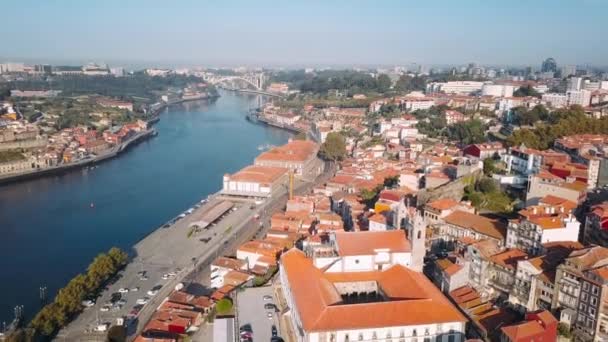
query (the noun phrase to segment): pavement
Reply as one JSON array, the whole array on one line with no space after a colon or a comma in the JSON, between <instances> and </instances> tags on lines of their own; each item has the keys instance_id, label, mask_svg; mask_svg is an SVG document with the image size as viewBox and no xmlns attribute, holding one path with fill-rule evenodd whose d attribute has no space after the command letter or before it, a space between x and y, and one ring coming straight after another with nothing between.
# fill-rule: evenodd
<instances>
[{"instance_id":1,"label":"pavement","mask_svg":"<svg viewBox=\"0 0 608 342\"><path fill-rule=\"evenodd\" d=\"M176 220L169 228L159 228L136 244L131 252L133 259L120 274L121 278L115 283L104 290L94 306L87 308L74 320L57 334L55 341L104 341L106 333L93 331L100 324L106 323L115 324L117 319L128 315L139 298L150 297L150 301L144 306L128 328L129 340L133 340L141 331L161 303L179 283L199 283L205 279L205 272L209 272L209 266L219 255L233 255L238 247L246 241L264 236L265 232L269 227L270 216L275 212L285 207L288 196L288 188L279 190L268 199L252 208L252 201L242 200L238 202L234 199L236 209L223 216L214 225L188 238L189 226L196 216L191 214ZM118 289L139 287L139 291L123 294L126 304L120 309L103 312L100 309ZM328 170L313 181L309 179L296 180L294 194L308 194L315 185L327 181L333 174L333 170ZM214 193L206 204L194 209L193 214L207 210L225 198ZM157 284L163 286L155 296L149 296L145 293ZM147 280L141 280L137 272L146 271ZM176 275L169 279L162 279L164 275L172 272ZM199 240L204 238L211 238L207 243ZM259 215L259 219L254 219L254 215Z\"/></svg>"},{"instance_id":2,"label":"pavement","mask_svg":"<svg viewBox=\"0 0 608 342\"><path fill-rule=\"evenodd\" d=\"M237 316L236 321L239 327L246 325L250 325L253 333L253 342L258 341L269 342L272 336L271 331L273 324L279 331L279 321L277 313L273 310L265 309L264 305L270 303L275 304L273 293L273 288L270 286L247 288L237 294L236 298ZM264 296L268 296L271 300L264 300Z\"/></svg>"}]
</instances>

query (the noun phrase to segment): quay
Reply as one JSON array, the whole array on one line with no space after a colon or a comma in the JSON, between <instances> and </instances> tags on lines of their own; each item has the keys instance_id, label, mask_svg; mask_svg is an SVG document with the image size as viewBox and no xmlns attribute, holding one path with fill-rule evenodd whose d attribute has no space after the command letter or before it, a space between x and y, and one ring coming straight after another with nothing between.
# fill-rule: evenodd
<instances>
[{"instance_id":1,"label":"quay","mask_svg":"<svg viewBox=\"0 0 608 342\"><path fill-rule=\"evenodd\" d=\"M103 291L93 307L87 308L77 317L58 333L56 339L62 341L105 341L106 333L94 331L98 325L108 323L115 324L117 320L127 316L137 300L147 296L151 298L137 314L132 324L128 326L128 341L132 341L142 330L158 307L179 284L194 282L208 272L209 265L219 256L234 253L239 245L265 232L269 227L270 218L273 213L285 206L288 198L288 189L280 188L262 203L253 199L238 198L215 193L194 206L194 210L188 214L188 210L153 231L133 246L130 252L131 260L124 270L120 272L120 279ZM235 205L225 214L206 229L202 229L198 234L190 235L191 226L214 207L228 200ZM315 179L297 179L294 189L294 194L303 194L311 191L313 187L326 181L334 174L334 168L329 164L325 164L324 172ZM126 306L116 311L100 312L101 308L119 288L132 289L138 287L137 291L125 294ZM147 295L147 291L156 286L161 288L154 296ZM140 277L141 272L145 272L146 280ZM164 277L170 273L175 275L172 278Z\"/></svg>"}]
</instances>

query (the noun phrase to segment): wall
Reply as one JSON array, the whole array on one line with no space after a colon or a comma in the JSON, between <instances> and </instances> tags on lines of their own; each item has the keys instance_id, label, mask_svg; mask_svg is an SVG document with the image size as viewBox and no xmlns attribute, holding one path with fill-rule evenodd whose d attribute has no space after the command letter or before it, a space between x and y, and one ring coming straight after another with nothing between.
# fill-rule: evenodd
<instances>
[{"instance_id":1,"label":"wall","mask_svg":"<svg viewBox=\"0 0 608 342\"><path fill-rule=\"evenodd\" d=\"M417 193L417 205L420 206L432 201L442 198L450 198L459 201L462 199L466 185L474 183L477 179L481 178L482 172L478 171L466 176L462 177L434 189L423 189Z\"/></svg>"}]
</instances>

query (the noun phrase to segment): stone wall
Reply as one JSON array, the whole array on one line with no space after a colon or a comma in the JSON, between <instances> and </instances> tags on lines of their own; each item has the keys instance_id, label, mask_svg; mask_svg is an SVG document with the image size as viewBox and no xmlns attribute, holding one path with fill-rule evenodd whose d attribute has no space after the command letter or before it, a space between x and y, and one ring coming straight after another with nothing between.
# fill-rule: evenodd
<instances>
[{"instance_id":1,"label":"stone wall","mask_svg":"<svg viewBox=\"0 0 608 342\"><path fill-rule=\"evenodd\" d=\"M483 173L482 171L477 171L465 176L458 178L453 181L432 189L426 189L420 190L417 194L417 206L422 206L428 202L441 198L450 198L460 202L464 194L464 188L468 185L473 183L482 177Z\"/></svg>"}]
</instances>

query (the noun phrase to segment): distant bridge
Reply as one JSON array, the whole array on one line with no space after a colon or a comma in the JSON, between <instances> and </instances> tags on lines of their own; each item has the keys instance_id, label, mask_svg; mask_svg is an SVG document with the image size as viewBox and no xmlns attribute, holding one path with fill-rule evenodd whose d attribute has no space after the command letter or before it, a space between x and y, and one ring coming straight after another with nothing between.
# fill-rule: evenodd
<instances>
[{"instance_id":1,"label":"distant bridge","mask_svg":"<svg viewBox=\"0 0 608 342\"><path fill-rule=\"evenodd\" d=\"M227 86L230 88L234 88L234 84L241 82L258 91L262 91L265 79L263 73L257 73L255 74L251 74L228 76L220 76L214 75L208 76L205 80L211 84L216 85L222 85Z\"/></svg>"}]
</instances>

